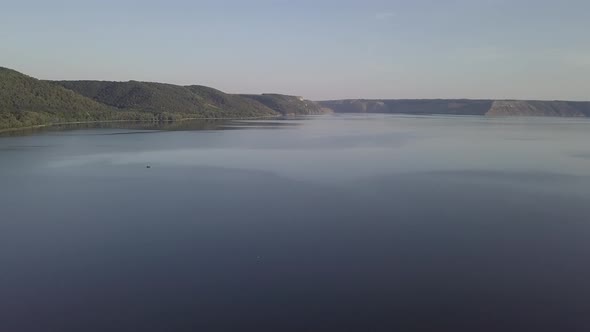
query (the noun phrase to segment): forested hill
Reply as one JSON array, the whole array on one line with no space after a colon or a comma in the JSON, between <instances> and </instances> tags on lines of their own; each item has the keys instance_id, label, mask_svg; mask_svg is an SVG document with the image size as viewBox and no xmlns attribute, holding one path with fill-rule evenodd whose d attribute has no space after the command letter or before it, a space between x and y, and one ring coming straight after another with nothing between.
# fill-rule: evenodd
<instances>
[{"instance_id":1,"label":"forested hill","mask_svg":"<svg viewBox=\"0 0 590 332\"><path fill-rule=\"evenodd\" d=\"M210 118L271 116L281 114L320 114L320 106L314 102L298 97L277 94L247 95L228 94L213 88L198 85L182 86L170 84L132 81L124 82L94 81L55 81L55 83L101 103L121 110L158 112L163 113L183 114L188 117L206 117Z\"/></svg>"},{"instance_id":2,"label":"forested hill","mask_svg":"<svg viewBox=\"0 0 590 332\"><path fill-rule=\"evenodd\" d=\"M0 67L0 129L23 127L57 122L76 121L107 120L115 114L111 108L62 87L30 77L10 69Z\"/></svg>"},{"instance_id":3,"label":"forested hill","mask_svg":"<svg viewBox=\"0 0 590 332\"><path fill-rule=\"evenodd\" d=\"M285 115L308 114L322 114L325 110L317 103L312 101L306 100L302 97L274 94L264 94L260 95L241 95L241 96L255 100L280 113Z\"/></svg>"},{"instance_id":4,"label":"forested hill","mask_svg":"<svg viewBox=\"0 0 590 332\"><path fill-rule=\"evenodd\" d=\"M410 99L388 100L372 100L356 99L354 100L334 100L317 102L323 107L339 113L386 113L419 114L477 115L496 116L546 116L569 117L590 117L590 102L552 101L493 100L446 99Z\"/></svg>"},{"instance_id":5,"label":"forested hill","mask_svg":"<svg viewBox=\"0 0 590 332\"><path fill-rule=\"evenodd\" d=\"M159 83L131 81L123 82L95 81L42 81L10 69L0 67L0 130L5 129L70 122L81 122L115 120L128 120L151 121L176 120L190 118L246 118L275 116L283 114L316 114L321 108L313 102L296 97L275 94L259 95L244 95L228 94L212 88L196 85L187 86Z\"/></svg>"},{"instance_id":6,"label":"forested hill","mask_svg":"<svg viewBox=\"0 0 590 332\"><path fill-rule=\"evenodd\" d=\"M56 81L55 83L96 101L122 110L174 114L181 114L187 117L221 118L228 117L250 117L276 115L275 111L259 103L253 102L249 99L233 96L211 88L196 86L181 86L169 84L133 81L123 82L97 81Z\"/></svg>"}]
</instances>

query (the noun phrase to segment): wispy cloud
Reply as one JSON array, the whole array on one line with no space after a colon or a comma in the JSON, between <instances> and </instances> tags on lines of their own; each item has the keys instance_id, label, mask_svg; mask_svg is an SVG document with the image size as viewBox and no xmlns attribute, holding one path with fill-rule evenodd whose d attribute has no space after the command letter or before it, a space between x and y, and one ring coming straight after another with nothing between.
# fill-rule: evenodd
<instances>
[{"instance_id":1,"label":"wispy cloud","mask_svg":"<svg viewBox=\"0 0 590 332\"><path fill-rule=\"evenodd\" d=\"M380 20L388 20L393 18L397 15L394 12L386 11L382 12L379 12L375 14L375 19Z\"/></svg>"}]
</instances>

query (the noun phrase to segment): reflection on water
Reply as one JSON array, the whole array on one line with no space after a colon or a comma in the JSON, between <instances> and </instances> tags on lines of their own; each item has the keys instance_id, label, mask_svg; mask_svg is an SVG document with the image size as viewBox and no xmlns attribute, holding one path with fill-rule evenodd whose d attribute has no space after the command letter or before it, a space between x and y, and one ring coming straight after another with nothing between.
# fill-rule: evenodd
<instances>
[{"instance_id":1,"label":"reflection on water","mask_svg":"<svg viewBox=\"0 0 590 332\"><path fill-rule=\"evenodd\" d=\"M477 117L421 117L374 115L335 115L306 118L173 124L149 127L121 124L44 130L0 139L0 266L0 331L220 331L237 330L282 331L322 330L533 331L588 330L589 324L590 241L590 163L587 158L590 121L554 119L489 119Z\"/></svg>"},{"instance_id":2,"label":"reflection on water","mask_svg":"<svg viewBox=\"0 0 590 332\"><path fill-rule=\"evenodd\" d=\"M238 129L261 128L271 128L275 129L284 126L293 126L298 124L277 120L225 120L206 119L202 120L193 120L170 122L144 122L122 121L65 124L42 127L27 128L10 131L0 132L0 137L19 136L54 133L65 134L72 131L76 131L92 129L120 129L125 131L105 134L122 134L145 133L152 131L182 131L205 130L225 130ZM298 120L305 119L303 117Z\"/></svg>"}]
</instances>

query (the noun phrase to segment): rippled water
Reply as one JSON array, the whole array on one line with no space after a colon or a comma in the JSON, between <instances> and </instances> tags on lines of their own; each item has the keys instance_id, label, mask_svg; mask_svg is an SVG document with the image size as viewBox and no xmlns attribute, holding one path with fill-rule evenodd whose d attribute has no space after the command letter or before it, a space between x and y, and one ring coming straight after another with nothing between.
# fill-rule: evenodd
<instances>
[{"instance_id":1,"label":"rippled water","mask_svg":"<svg viewBox=\"0 0 590 332\"><path fill-rule=\"evenodd\" d=\"M377 331L405 330L454 331L582 331L590 329L590 130L590 120L421 116L335 115L286 120L182 123L164 126L108 125L51 129L0 138L0 331L225 331L229 330L308 331L332 330Z\"/></svg>"}]
</instances>

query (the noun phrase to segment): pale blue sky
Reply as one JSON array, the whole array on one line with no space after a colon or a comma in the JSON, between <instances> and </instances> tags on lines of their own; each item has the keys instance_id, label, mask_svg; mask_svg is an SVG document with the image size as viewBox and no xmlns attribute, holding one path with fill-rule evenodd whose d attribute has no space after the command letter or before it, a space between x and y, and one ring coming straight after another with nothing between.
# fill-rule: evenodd
<instances>
[{"instance_id":1,"label":"pale blue sky","mask_svg":"<svg viewBox=\"0 0 590 332\"><path fill-rule=\"evenodd\" d=\"M194 1L176 0L162 1L0 0L0 64L42 79L146 80L182 84L204 84L229 92L274 92L301 95L311 99L354 98L498 98L590 100L590 0L422 0L388 1L306 0Z\"/></svg>"}]
</instances>

